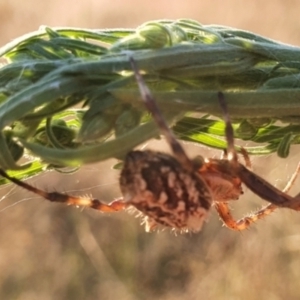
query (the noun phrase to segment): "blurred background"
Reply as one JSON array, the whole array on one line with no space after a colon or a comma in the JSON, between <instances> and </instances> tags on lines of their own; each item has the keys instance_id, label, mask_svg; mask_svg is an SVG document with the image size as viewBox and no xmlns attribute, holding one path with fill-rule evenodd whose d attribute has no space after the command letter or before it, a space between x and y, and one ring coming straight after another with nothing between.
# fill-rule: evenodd
<instances>
[{"instance_id":1,"label":"blurred background","mask_svg":"<svg viewBox=\"0 0 300 300\"><path fill-rule=\"evenodd\" d=\"M87 209L83 210L58 204L51 204L19 188L9 185L0 189L0 299L36 300L65 299L101 299L105 300L116 299L171 299L219 299L244 300L265 299L271 300L290 299L300 299L299 281L300 277L300 235L299 230L300 214L282 209L244 232L237 233L224 228L213 210L207 223L199 234L176 235L168 230L157 233L145 233L139 219L124 212L106 215ZM182 1L160 0L131 0L123 1L91 0L79 1L63 0L39 1L0 0L0 45L4 44L21 35L38 29L40 25L84 27L92 28L135 27L149 20L165 18L193 18L205 24L220 24L251 31L286 43L300 45L299 22L300 2L295 0L242 1L236 0L188 0ZM111 160L100 164L86 166L73 175L64 175L52 172L33 178L29 182L43 189L62 191L75 194L90 194L107 202L120 195L118 184L118 172L111 169L115 162ZM281 189L284 187L299 161L299 148L294 147L287 160L273 156L253 158L253 170ZM240 217L260 207L264 202L247 190L238 202L232 202L233 214ZM221 154L199 146L184 144L190 156L198 154L216 158ZM147 148L162 149L166 143L154 141ZM299 192L299 179L290 194Z\"/></svg>"}]
</instances>

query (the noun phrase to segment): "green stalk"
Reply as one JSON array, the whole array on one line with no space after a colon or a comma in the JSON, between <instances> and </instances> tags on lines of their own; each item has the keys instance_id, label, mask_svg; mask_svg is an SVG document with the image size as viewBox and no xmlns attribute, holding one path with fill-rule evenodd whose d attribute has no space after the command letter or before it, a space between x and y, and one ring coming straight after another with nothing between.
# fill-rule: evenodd
<instances>
[{"instance_id":1,"label":"green stalk","mask_svg":"<svg viewBox=\"0 0 300 300\"><path fill-rule=\"evenodd\" d=\"M287 157L291 146L300 143L300 48L280 43L247 31L216 25L203 25L190 19L150 21L134 29L95 30L76 28L44 28L19 38L1 48L0 55L7 63L0 70L0 167L6 169L26 169L18 172L22 178L26 170L31 174L37 173L30 164L21 165L18 161L23 154L31 155L29 162L39 163L39 167L34 169L41 171L43 167L79 166L88 163L92 163L114 157L122 159L128 151L156 136L159 132L155 124L149 121L149 116L143 104L133 76L128 56L132 56L137 63L167 120L179 139L195 142L219 149L225 148L224 131L217 95L219 90L224 93L235 130L236 138L254 142L255 146L246 147L250 155L261 155L277 152L280 157Z\"/></svg>"}]
</instances>

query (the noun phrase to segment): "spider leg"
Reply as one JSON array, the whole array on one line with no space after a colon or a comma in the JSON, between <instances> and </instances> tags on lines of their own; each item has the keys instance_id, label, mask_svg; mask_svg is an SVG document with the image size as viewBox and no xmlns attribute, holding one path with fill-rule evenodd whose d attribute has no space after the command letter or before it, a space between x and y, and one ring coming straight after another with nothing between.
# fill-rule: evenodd
<instances>
[{"instance_id":1,"label":"spider leg","mask_svg":"<svg viewBox=\"0 0 300 300\"><path fill-rule=\"evenodd\" d=\"M224 225L230 229L237 231L241 231L247 229L250 225L272 213L276 208L276 206L272 204L266 206L254 213L241 219L236 221L233 217L230 211L228 203L224 202L219 202L215 204L215 208L224 224Z\"/></svg>"},{"instance_id":2,"label":"spider leg","mask_svg":"<svg viewBox=\"0 0 300 300\"><path fill-rule=\"evenodd\" d=\"M121 198L115 200L108 204L103 203L97 199L95 199L88 197L77 197L64 194L57 192L47 192L40 189L34 187L26 183L8 175L4 170L0 169L0 175L21 187L40 196L49 201L54 202L62 203L76 206L87 207L98 210L102 212L114 212L122 210L128 207L128 204Z\"/></svg>"},{"instance_id":3,"label":"spider leg","mask_svg":"<svg viewBox=\"0 0 300 300\"><path fill-rule=\"evenodd\" d=\"M143 78L140 73L136 63L132 57L129 57L132 68L143 100L147 108L151 113L153 118L157 124L160 130L165 137L171 148L178 161L187 169L191 171L194 169L193 163L188 157L185 152L183 148L177 140L173 133L168 126L161 113L151 92L147 86Z\"/></svg>"},{"instance_id":4,"label":"spider leg","mask_svg":"<svg viewBox=\"0 0 300 300\"><path fill-rule=\"evenodd\" d=\"M244 159L245 165L246 167L251 169L252 168L252 164L248 153L246 149L242 147L241 147L240 151Z\"/></svg>"},{"instance_id":5,"label":"spider leg","mask_svg":"<svg viewBox=\"0 0 300 300\"><path fill-rule=\"evenodd\" d=\"M237 153L235 149L234 140L234 131L231 122L228 110L227 104L225 100L223 92L219 92L218 95L219 102L222 110L225 123L225 135L227 142L227 148L225 151L225 157L232 163L233 167L238 167L238 157ZM241 147L240 151L245 161L245 164L247 168L251 168L252 167L250 159L248 153L245 148Z\"/></svg>"},{"instance_id":6,"label":"spider leg","mask_svg":"<svg viewBox=\"0 0 300 300\"><path fill-rule=\"evenodd\" d=\"M227 142L227 155L229 156L229 160L231 160L235 163L237 163L238 159L236 151L234 147L234 133L229 114L227 104L225 100L224 95L222 92L218 92L218 97L221 108L223 113L225 124L225 135Z\"/></svg>"},{"instance_id":7,"label":"spider leg","mask_svg":"<svg viewBox=\"0 0 300 300\"><path fill-rule=\"evenodd\" d=\"M289 208L300 212L300 194L295 197L290 196L284 192L278 189L259 176L252 172L242 165L238 164L236 172L241 180L250 190L263 199L275 205L275 206Z\"/></svg>"},{"instance_id":8,"label":"spider leg","mask_svg":"<svg viewBox=\"0 0 300 300\"><path fill-rule=\"evenodd\" d=\"M272 203L263 207L257 211L237 221L235 221L231 213L227 202L218 202L215 206L216 209L225 226L233 230L240 231L248 228L250 225L267 216L277 209L278 207ZM294 183L300 172L300 162L295 171L285 187L282 191L284 193L288 193Z\"/></svg>"},{"instance_id":9,"label":"spider leg","mask_svg":"<svg viewBox=\"0 0 300 300\"><path fill-rule=\"evenodd\" d=\"M240 151L244 159L245 165L246 167L250 169L252 168L252 164L248 153L246 149L243 146L242 148L241 146ZM221 156L221 160L225 160L224 159L228 160L227 149L224 149L224 150Z\"/></svg>"}]
</instances>

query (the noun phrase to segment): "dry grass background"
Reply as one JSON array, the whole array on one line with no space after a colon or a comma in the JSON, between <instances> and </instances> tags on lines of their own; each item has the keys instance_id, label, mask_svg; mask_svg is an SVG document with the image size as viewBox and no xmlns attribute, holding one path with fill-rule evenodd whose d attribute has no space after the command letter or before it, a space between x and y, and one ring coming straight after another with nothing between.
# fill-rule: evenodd
<instances>
[{"instance_id":1,"label":"dry grass background","mask_svg":"<svg viewBox=\"0 0 300 300\"><path fill-rule=\"evenodd\" d=\"M98 299L109 300L162 299L166 300L189 299L216 299L247 300L262 299L275 300L286 299L295 300L300 298L299 280L300 276L300 236L299 232L300 214L282 209L244 233L235 233L223 228L214 211L200 234L174 236L168 231L146 235L138 220L123 212L109 216L92 211L50 204L15 187L1 188L0 219L0 299L36 300L65 299ZM24 2L16 0L0 0L0 41L2 45L23 34L37 29L41 25L101 28L120 27L135 27L146 21L161 18L193 18L203 23L214 23L246 29L284 42L300 45L299 20L300 2L295 0L242 1L238 0L188 0L184 1L158 0L131 0L123 1L89 0L82 1L60 0L45 1L31 0ZM111 170L113 160L101 164L87 166L74 175L68 176L49 172L29 181L35 185L48 189L85 194L90 193L102 199L109 200L119 195L117 172ZM290 158L283 160L274 156L253 159L254 170L282 189L299 160L298 148L293 148ZM237 215L253 210L263 202L248 191L238 203L233 203ZM187 146L189 154L219 155L201 147ZM299 179L291 193L299 192ZM151 147L161 146L155 142Z\"/></svg>"}]
</instances>

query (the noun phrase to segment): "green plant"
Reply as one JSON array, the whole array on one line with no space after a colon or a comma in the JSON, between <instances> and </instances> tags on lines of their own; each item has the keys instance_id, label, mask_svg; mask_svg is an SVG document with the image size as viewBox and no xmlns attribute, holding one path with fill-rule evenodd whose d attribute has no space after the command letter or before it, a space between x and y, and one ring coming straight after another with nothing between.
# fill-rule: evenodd
<instances>
[{"instance_id":1,"label":"green plant","mask_svg":"<svg viewBox=\"0 0 300 300\"><path fill-rule=\"evenodd\" d=\"M45 28L18 39L0 49L0 54L7 62L0 70L0 164L2 168L15 170L12 175L22 178L41 172L45 167L77 167L83 164L96 162L112 157L122 159L127 152L136 146L159 134L156 125L150 121L139 95L128 58L128 50L135 59L167 120L179 139L201 143L207 146L222 149L226 148L223 122L210 118L221 114L217 97L217 91L224 91L230 115L233 120L236 138L258 143L246 148L250 155L277 152L280 157L288 157L290 145L299 143L300 132L299 117L300 112L299 95L300 49L273 41L252 33L228 27L212 25L202 25L192 20L161 20L146 23L134 30L117 29L111 30L87 30L72 28ZM23 149L32 156L24 165L16 163L24 154Z\"/></svg>"}]
</instances>

